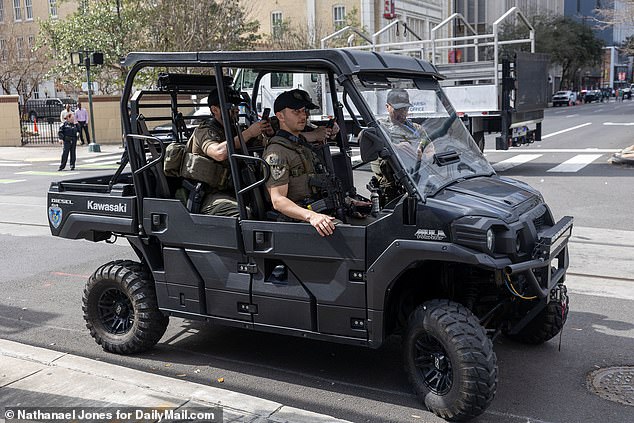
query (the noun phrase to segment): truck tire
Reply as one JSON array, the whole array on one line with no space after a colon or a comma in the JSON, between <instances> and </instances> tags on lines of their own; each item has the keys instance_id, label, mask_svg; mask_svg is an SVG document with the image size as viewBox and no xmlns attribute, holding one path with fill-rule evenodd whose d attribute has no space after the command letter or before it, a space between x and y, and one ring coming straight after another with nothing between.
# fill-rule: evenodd
<instances>
[{"instance_id":1,"label":"truck tire","mask_svg":"<svg viewBox=\"0 0 634 423\"><path fill-rule=\"evenodd\" d=\"M167 327L168 317L159 311L153 283L146 268L138 262L118 260L105 264L98 268L89 279L84 290L83 305L84 318L91 335L104 350L119 354L133 354L152 348L162 337Z\"/></svg>"},{"instance_id":2,"label":"truck tire","mask_svg":"<svg viewBox=\"0 0 634 423\"><path fill-rule=\"evenodd\" d=\"M511 339L521 343L535 345L541 344L551 339L560 333L567 319L568 311L568 305L569 301L566 294L564 302L551 302L530 322L520 331L516 334L512 335L506 335Z\"/></svg>"},{"instance_id":3,"label":"truck tire","mask_svg":"<svg viewBox=\"0 0 634 423\"><path fill-rule=\"evenodd\" d=\"M496 358L491 341L475 316L465 307L458 303L447 300L434 300L423 303L410 316L404 342L404 355L405 369L416 394L429 410L442 418L451 421L464 421L469 420L483 413L495 396L497 383L497 369Z\"/></svg>"}]
</instances>

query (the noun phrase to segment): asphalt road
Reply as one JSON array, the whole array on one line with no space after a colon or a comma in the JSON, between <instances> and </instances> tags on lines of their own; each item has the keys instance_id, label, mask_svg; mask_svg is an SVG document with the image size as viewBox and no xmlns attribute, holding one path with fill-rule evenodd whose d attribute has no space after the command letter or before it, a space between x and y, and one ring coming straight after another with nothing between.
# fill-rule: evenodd
<instances>
[{"instance_id":1,"label":"asphalt road","mask_svg":"<svg viewBox=\"0 0 634 423\"><path fill-rule=\"evenodd\" d=\"M58 178L51 163L42 160L25 167L0 165L0 180L26 180L0 185L0 243L3 247L0 259L0 337L9 339L254 395L357 422L436 422L443 421L421 408L412 393L404 373L398 339L393 339L377 351L230 328L218 328L203 323L173 318L162 341L149 353L123 357L103 352L87 333L81 314L81 295L87 277L100 265L113 259L134 258L132 251L122 240L113 245L53 238L49 235L45 215L45 192L49 182ZM633 123L634 102L595 104L547 110L544 135L566 130L532 145L503 152L486 151L490 161L497 164L521 154L541 155L521 164L498 171L502 175L520 179L540 188L556 216L574 215L578 235L571 249L570 314L559 344L559 338L537 347L526 347L499 337L495 344L499 368L497 396L488 410L475 422L634 422L634 407L604 400L587 389L588 373L600 367L634 365L634 276L631 272L634 255L634 239L631 222L633 168L614 167L606 162L611 153L569 152L589 148L615 150L634 144L630 126L608 125L604 122ZM547 172L579 154L601 154L593 162L574 172ZM102 172L109 162L96 161L77 164L80 174Z\"/></svg>"}]
</instances>

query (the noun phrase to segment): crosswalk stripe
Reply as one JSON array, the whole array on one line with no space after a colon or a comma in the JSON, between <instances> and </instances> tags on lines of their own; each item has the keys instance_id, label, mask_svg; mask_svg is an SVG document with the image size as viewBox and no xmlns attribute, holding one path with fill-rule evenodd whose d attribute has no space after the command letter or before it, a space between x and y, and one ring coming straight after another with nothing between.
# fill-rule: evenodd
<instances>
[{"instance_id":1,"label":"crosswalk stripe","mask_svg":"<svg viewBox=\"0 0 634 423\"><path fill-rule=\"evenodd\" d=\"M577 155L553 168L549 169L548 172L576 172L588 165L603 155L601 154L580 154L582 155Z\"/></svg>"},{"instance_id":2,"label":"crosswalk stripe","mask_svg":"<svg viewBox=\"0 0 634 423\"><path fill-rule=\"evenodd\" d=\"M103 161L112 161L113 163L117 161L121 158L121 154L119 153L117 154L110 154L106 156L102 156L94 158L86 159L81 159L82 162L89 163L95 163Z\"/></svg>"},{"instance_id":3,"label":"crosswalk stripe","mask_svg":"<svg viewBox=\"0 0 634 423\"><path fill-rule=\"evenodd\" d=\"M17 163L14 162L10 163L0 163L0 166L3 167L19 167L28 166L32 166L32 164L30 163Z\"/></svg>"},{"instance_id":4,"label":"crosswalk stripe","mask_svg":"<svg viewBox=\"0 0 634 423\"><path fill-rule=\"evenodd\" d=\"M21 179L0 179L0 184L8 184L20 182L24 182L27 180Z\"/></svg>"},{"instance_id":5,"label":"crosswalk stripe","mask_svg":"<svg viewBox=\"0 0 634 423\"><path fill-rule=\"evenodd\" d=\"M74 172L65 171L67 172L62 172L54 171L56 172L36 171L25 171L23 172L17 172L14 174L19 175L24 175L45 176L55 176L53 175L60 176L74 175L78 174L76 171Z\"/></svg>"},{"instance_id":6,"label":"crosswalk stripe","mask_svg":"<svg viewBox=\"0 0 634 423\"><path fill-rule=\"evenodd\" d=\"M536 159L542 156L542 154L519 154L521 155L514 156L510 158L497 163L492 166L498 172L504 171L516 166Z\"/></svg>"}]
</instances>

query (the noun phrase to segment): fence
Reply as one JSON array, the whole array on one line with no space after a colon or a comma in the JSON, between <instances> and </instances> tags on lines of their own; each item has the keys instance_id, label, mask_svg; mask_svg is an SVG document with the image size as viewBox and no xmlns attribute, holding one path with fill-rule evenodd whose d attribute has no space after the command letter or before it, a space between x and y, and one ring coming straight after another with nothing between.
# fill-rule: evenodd
<instances>
[{"instance_id":1,"label":"fence","mask_svg":"<svg viewBox=\"0 0 634 423\"><path fill-rule=\"evenodd\" d=\"M52 106L41 106L41 110L37 113L30 111L23 105L19 104L18 109L20 122L21 142L22 145L31 144L52 144L58 142L58 131L61 124L60 119L60 113L59 109Z\"/></svg>"}]
</instances>

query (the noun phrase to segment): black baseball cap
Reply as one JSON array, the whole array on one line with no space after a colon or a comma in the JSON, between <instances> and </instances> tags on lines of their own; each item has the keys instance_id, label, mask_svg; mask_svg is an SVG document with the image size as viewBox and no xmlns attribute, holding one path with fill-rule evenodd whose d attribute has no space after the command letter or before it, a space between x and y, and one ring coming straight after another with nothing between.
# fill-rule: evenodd
<instances>
[{"instance_id":1,"label":"black baseball cap","mask_svg":"<svg viewBox=\"0 0 634 423\"><path fill-rule=\"evenodd\" d=\"M387 99L387 103L391 105L395 109L400 109L412 106L409 100L409 95L405 89L393 89L388 92Z\"/></svg>"},{"instance_id":2,"label":"black baseball cap","mask_svg":"<svg viewBox=\"0 0 634 423\"><path fill-rule=\"evenodd\" d=\"M232 88L227 88L227 94L226 99L228 103L236 105L244 101L241 97L239 92ZM219 91L217 87L214 87L211 91L208 97L208 106L220 106Z\"/></svg>"},{"instance_id":3,"label":"black baseball cap","mask_svg":"<svg viewBox=\"0 0 634 423\"><path fill-rule=\"evenodd\" d=\"M298 89L289 90L284 92L277 97L274 103L274 112L276 113L286 108L297 110L304 108L308 110L318 109L318 106L313 103L311 97L306 91Z\"/></svg>"}]
</instances>

